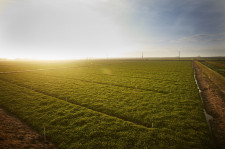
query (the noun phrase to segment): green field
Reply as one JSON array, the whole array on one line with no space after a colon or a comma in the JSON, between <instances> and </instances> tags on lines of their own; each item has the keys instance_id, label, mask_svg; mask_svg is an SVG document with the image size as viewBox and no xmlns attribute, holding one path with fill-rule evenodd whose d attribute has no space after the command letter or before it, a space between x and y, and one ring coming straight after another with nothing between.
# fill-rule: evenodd
<instances>
[{"instance_id":1,"label":"green field","mask_svg":"<svg viewBox=\"0 0 225 149\"><path fill-rule=\"evenodd\" d=\"M0 105L9 111L15 114L29 125L42 134L45 126L47 138L54 143L60 148L214 148L203 111L203 107L194 78L194 71L192 67L192 61L166 61L134 60L87 60L85 61L43 62L33 61L29 62L3 61L0 62L0 88L1 92L0 101Z\"/></svg>"},{"instance_id":2,"label":"green field","mask_svg":"<svg viewBox=\"0 0 225 149\"><path fill-rule=\"evenodd\" d=\"M225 77L225 60L215 61L216 60L212 61L207 61L204 60L200 62L213 70L217 72L223 76Z\"/></svg>"}]
</instances>

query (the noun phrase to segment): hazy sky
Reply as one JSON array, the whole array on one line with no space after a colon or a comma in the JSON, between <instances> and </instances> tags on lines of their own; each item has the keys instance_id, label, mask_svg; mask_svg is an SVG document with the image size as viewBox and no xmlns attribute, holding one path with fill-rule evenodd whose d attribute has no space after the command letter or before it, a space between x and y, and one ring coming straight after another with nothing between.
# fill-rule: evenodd
<instances>
[{"instance_id":1,"label":"hazy sky","mask_svg":"<svg viewBox=\"0 0 225 149\"><path fill-rule=\"evenodd\" d=\"M142 50L145 57L164 56L177 56L180 49L182 56L225 56L225 0L0 0L0 57L13 58L59 59L97 57L141 57Z\"/></svg>"}]
</instances>

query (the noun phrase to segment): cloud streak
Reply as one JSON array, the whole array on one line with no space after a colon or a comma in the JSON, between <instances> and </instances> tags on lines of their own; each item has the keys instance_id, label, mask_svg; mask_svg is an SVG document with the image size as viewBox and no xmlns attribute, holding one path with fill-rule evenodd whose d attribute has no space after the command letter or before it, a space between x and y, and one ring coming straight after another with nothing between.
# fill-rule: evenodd
<instances>
[{"instance_id":1,"label":"cloud streak","mask_svg":"<svg viewBox=\"0 0 225 149\"><path fill-rule=\"evenodd\" d=\"M175 40L170 41L174 43L189 42L194 42L205 41L209 42L210 41L224 41L225 39L225 35L223 34L194 34L196 35L185 37L183 37L176 40Z\"/></svg>"}]
</instances>

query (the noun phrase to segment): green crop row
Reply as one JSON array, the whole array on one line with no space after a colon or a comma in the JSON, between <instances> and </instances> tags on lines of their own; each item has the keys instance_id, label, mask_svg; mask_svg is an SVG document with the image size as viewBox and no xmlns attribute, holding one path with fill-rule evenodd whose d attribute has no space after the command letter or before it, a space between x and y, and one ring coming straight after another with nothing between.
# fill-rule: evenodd
<instances>
[{"instance_id":1,"label":"green crop row","mask_svg":"<svg viewBox=\"0 0 225 149\"><path fill-rule=\"evenodd\" d=\"M7 61L2 60L4 61L0 61L0 72L6 72L19 71L32 70L43 69L56 68L61 69L65 67L71 68L78 67L91 67L101 65L109 65L116 64L129 63L134 61L126 60L109 60L111 61L105 60L80 60L62 61L25 61L19 60L15 61L5 60Z\"/></svg>"},{"instance_id":2,"label":"green crop row","mask_svg":"<svg viewBox=\"0 0 225 149\"><path fill-rule=\"evenodd\" d=\"M140 123L146 126L151 126L152 122L154 122L156 127L160 128L161 127L174 127L180 129L178 126L180 121L184 119L188 120L186 110L195 106L200 107L195 111L199 110L201 113L201 103L198 97L198 91L194 92L188 96L183 95L179 96L175 94L168 94L158 93L147 91L141 91L134 89L98 84L79 81L71 81L66 82L60 78L42 78L42 76L35 76L31 75L31 80L27 81L28 77L25 77L25 79L18 77L18 74L7 74L5 78L18 84L45 94L65 100L77 104L105 113ZM203 112L202 114L192 115L197 119L202 120ZM172 121L178 121L175 123L170 123L167 119L175 119Z\"/></svg>"},{"instance_id":3,"label":"green crop row","mask_svg":"<svg viewBox=\"0 0 225 149\"><path fill-rule=\"evenodd\" d=\"M54 142L60 148L181 148L179 147L188 148L211 148L212 144L208 137L206 137L207 131L192 130L193 135L194 134L198 133L198 139L191 137L184 133L175 132L171 129L163 128L162 129L152 128L151 129L140 126L97 112L48 96L36 92L13 84L0 81L1 84L0 89L1 89L0 104L5 107L9 111L16 114L16 115L38 131L39 133L43 134L43 130L45 127L47 138Z\"/></svg>"},{"instance_id":4,"label":"green crop row","mask_svg":"<svg viewBox=\"0 0 225 149\"><path fill-rule=\"evenodd\" d=\"M225 61L211 61L213 62L209 61L200 61L201 63L213 70L219 73L223 76L225 77L225 63L224 65Z\"/></svg>"},{"instance_id":5,"label":"green crop row","mask_svg":"<svg viewBox=\"0 0 225 149\"><path fill-rule=\"evenodd\" d=\"M37 71L38 76L43 75L46 77L48 76L53 77L64 77L61 79L67 79L68 81L73 80L86 81L90 82L108 84L116 86L135 88L165 93L176 92L180 92L178 91L184 92L180 89L188 90L190 89L189 84L190 86L189 80L193 79L193 72L190 66L192 64L189 62L178 62L181 63L181 67L176 67L176 62L169 62L159 63L162 65L159 69L158 61L157 64L149 62L144 65L143 62L139 64L132 63L128 64L119 64L122 66L117 65L111 65L106 67L100 66L94 66L94 68L80 68L61 70L55 70ZM130 69L135 66L137 68L143 67L141 74L136 70L132 70ZM110 73L114 74L104 74L104 71ZM128 66L125 68L122 67L124 65ZM127 73L128 72L132 75L128 75ZM149 66L145 65L148 64ZM141 66L143 65L146 67Z\"/></svg>"},{"instance_id":6,"label":"green crop row","mask_svg":"<svg viewBox=\"0 0 225 149\"><path fill-rule=\"evenodd\" d=\"M57 77L48 76L26 72L27 73L15 74L9 74L1 75L2 78L7 79L16 83L49 95L81 105L89 108L125 119L139 123L149 127L153 122L157 128L166 127L175 129L179 129L182 127L176 127L181 123L179 122L184 120L187 116L185 111L189 110L192 106L196 106L200 108L195 110L199 110L201 112L202 107L199 98L198 91L192 86L195 86L193 79L192 78L192 82L189 82L185 85L178 87L176 83L174 84L165 84L161 86L168 90L168 94L161 93L130 88L114 86L106 84L101 84L70 79ZM199 114L192 116L201 121L203 114ZM65 76L69 75L66 70L63 70ZM176 89L170 88L169 85L175 85ZM173 121L178 121L175 123L170 123L169 119ZM177 91L182 92L182 94L177 95ZM169 89L172 89L170 94ZM56 70L50 72L54 73ZM42 74L46 72L41 71ZM115 83L116 79L112 81ZM190 65L190 62L186 63ZM190 89L185 89L188 87Z\"/></svg>"}]
</instances>

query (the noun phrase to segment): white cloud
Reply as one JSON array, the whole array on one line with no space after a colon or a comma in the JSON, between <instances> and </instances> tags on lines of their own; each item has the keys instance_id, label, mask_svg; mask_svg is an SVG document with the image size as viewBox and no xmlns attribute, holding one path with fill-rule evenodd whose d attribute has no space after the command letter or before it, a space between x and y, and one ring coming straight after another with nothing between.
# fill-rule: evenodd
<instances>
[{"instance_id":1,"label":"white cloud","mask_svg":"<svg viewBox=\"0 0 225 149\"><path fill-rule=\"evenodd\" d=\"M189 42L193 42L206 41L206 42L218 40L216 41L224 41L225 39L225 34L195 34L195 35L184 37L174 40L170 41L174 43Z\"/></svg>"}]
</instances>

